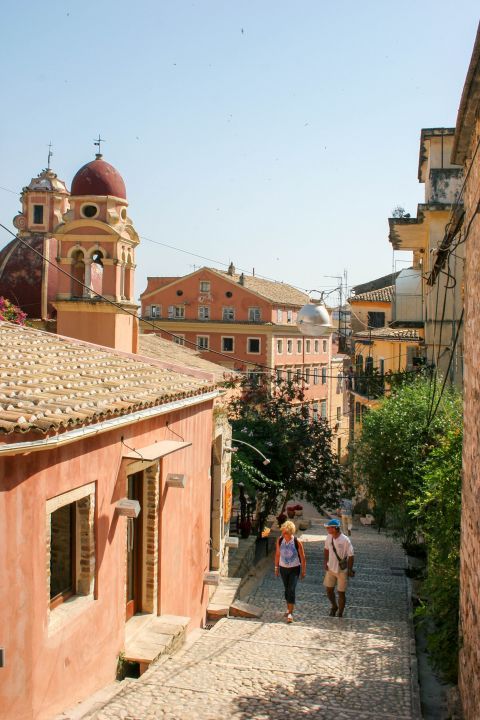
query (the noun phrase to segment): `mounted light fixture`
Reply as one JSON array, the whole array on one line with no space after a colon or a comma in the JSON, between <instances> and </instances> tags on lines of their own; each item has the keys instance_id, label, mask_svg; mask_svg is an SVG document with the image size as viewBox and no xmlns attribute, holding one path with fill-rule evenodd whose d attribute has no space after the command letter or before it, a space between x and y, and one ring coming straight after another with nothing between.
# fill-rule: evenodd
<instances>
[{"instance_id":1,"label":"mounted light fixture","mask_svg":"<svg viewBox=\"0 0 480 720\"><path fill-rule=\"evenodd\" d=\"M331 334L334 330L329 312L324 301L325 292L321 292L319 300L310 302L303 306L300 310L297 315L296 325L303 335L314 337L321 337ZM329 295L341 288L336 288L325 295ZM319 292L316 290L311 290L310 293Z\"/></svg>"},{"instance_id":2,"label":"mounted light fixture","mask_svg":"<svg viewBox=\"0 0 480 720\"><path fill-rule=\"evenodd\" d=\"M118 514L126 517L135 519L140 515L141 507L139 501L133 499L123 498L117 502L115 507Z\"/></svg>"},{"instance_id":3,"label":"mounted light fixture","mask_svg":"<svg viewBox=\"0 0 480 720\"><path fill-rule=\"evenodd\" d=\"M263 459L263 463L265 466L270 464L271 460L264 455L259 449L247 442L239 439L231 438L231 442L245 445L249 447L260 455ZM238 451L238 449L231 446L225 446L225 451L227 452L234 453Z\"/></svg>"},{"instance_id":4,"label":"mounted light fixture","mask_svg":"<svg viewBox=\"0 0 480 720\"><path fill-rule=\"evenodd\" d=\"M166 479L166 483L167 487L185 488L187 479L185 474L180 473L174 474L176 473L168 473Z\"/></svg>"}]
</instances>

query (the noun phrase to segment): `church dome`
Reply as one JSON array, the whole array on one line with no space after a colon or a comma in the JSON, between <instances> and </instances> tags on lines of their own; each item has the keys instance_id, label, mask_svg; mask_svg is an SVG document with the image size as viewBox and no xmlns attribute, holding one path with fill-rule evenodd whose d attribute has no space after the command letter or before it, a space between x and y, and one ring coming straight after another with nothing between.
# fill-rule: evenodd
<instances>
[{"instance_id":1,"label":"church dome","mask_svg":"<svg viewBox=\"0 0 480 720\"><path fill-rule=\"evenodd\" d=\"M90 195L119 197L126 200L126 189L124 181L119 172L110 164L103 160L101 156L97 156L96 159L83 166L76 174L72 181L71 192L71 196L83 196Z\"/></svg>"}]
</instances>

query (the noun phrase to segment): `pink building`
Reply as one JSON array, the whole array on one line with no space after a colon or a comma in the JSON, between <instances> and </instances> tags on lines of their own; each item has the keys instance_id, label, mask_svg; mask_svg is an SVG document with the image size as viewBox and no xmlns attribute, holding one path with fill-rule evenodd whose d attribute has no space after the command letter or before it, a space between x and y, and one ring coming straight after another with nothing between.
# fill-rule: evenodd
<instances>
[{"instance_id":1,"label":"pink building","mask_svg":"<svg viewBox=\"0 0 480 720\"><path fill-rule=\"evenodd\" d=\"M143 332L155 332L168 339L201 350L203 356L228 368L254 374L263 368L271 368L280 376L287 379L299 378L304 384L307 402L312 403L312 412L327 417L328 380L331 376L331 338L311 338L302 336L296 326L297 313L309 300L308 295L289 285L235 272L233 265L226 272L204 267L189 275L178 278L149 277L147 287L141 296L142 318L151 322L142 324Z\"/></svg>"},{"instance_id":2,"label":"pink building","mask_svg":"<svg viewBox=\"0 0 480 720\"><path fill-rule=\"evenodd\" d=\"M230 430L212 417L220 374L211 372L207 361L191 359L182 347L174 358L156 347L145 347L139 356L137 308L132 290L138 236L128 215L125 185L119 173L99 156L75 175L71 195L50 169L43 172L22 192L22 211L14 220L19 235L0 252L0 293L19 304L44 331L0 322L0 607L0 720L45 720L114 680L119 656L139 663L141 672L156 654L151 640L168 630L181 635L205 622L212 569L220 575L228 541L228 518L221 514L223 491L229 477L230 457L224 448Z\"/></svg>"}]
</instances>

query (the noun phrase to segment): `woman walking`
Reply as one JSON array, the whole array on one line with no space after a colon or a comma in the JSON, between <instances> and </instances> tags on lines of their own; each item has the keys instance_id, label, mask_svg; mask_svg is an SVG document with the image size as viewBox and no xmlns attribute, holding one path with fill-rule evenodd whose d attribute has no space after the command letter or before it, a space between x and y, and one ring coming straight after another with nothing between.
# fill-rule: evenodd
<instances>
[{"instance_id":1,"label":"woman walking","mask_svg":"<svg viewBox=\"0 0 480 720\"><path fill-rule=\"evenodd\" d=\"M295 602L295 590L299 577L304 578L306 573L306 562L304 550L302 543L295 536L296 527L292 521L286 521L281 527L281 537L277 540L275 559L275 576L280 575L282 579L285 590L285 599L287 603L287 611L286 616L288 624L293 621L293 614Z\"/></svg>"}]
</instances>

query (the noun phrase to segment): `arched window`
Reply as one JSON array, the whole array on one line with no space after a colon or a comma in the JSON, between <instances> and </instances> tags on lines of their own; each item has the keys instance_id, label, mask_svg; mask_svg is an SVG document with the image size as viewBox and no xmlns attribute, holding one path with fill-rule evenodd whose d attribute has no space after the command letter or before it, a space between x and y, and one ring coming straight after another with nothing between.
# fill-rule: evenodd
<instances>
[{"instance_id":1,"label":"arched window","mask_svg":"<svg viewBox=\"0 0 480 720\"><path fill-rule=\"evenodd\" d=\"M103 261L104 257L102 252L98 250L95 250L91 257L91 276L90 283L91 289L94 294L101 295L103 290Z\"/></svg>"},{"instance_id":2,"label":"arched window","mask_svg":"<svg viewBox=\"0 0 480 720\"><path fill-rule=\"evenodd\" d=\"M77 250L72 255L72 288L71 293L72 297L83 297L84 293L85 275L85 269L84 254L81 250Z\"/></svg>"},{"instance_id":3,"label":"arched window","mask_svg":"<svg viewBox=\"0 0 480 720\"><path fill-rule=\"evenodd\" d=\"M124 250L123 249L121 257L120 278L120 295L123 300L125 297L125 265L126 259Z\"/></svg>"},{"instance_id":4,"label":"arched window","mask_svg":"<svg viewBox=\"0 0 480 720\"><path fill-rule=\"evenodd\" d=\"M132 257L129 249L127 257L127 264L125 270L125 287L124 287L126 299L131 301L133 294L133 268Z\"/></svg>"}]
</instances>

